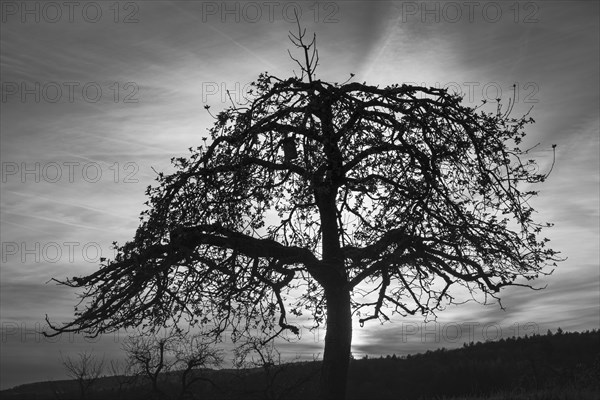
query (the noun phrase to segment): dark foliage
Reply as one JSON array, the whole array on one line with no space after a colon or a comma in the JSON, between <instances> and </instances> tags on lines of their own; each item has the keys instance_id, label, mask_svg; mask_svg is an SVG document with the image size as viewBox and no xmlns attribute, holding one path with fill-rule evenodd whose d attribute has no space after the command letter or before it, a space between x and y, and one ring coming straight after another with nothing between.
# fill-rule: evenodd
<instances>
[{"instance_id":1,"label":"dark foliage","mask_svg":"<svg viewBox=\"0 0 600 400\"><path fill-rule=\"evenodd\" d=\"M404 358L385 358L353 361L350 371L350 386L349 393L356 393L356 399L369 398L369 392L374 394L373 399L435 399L443 397L473 395L485 397L497 393L535 392L542 389L565 388L569 389L588 388L600 392L600 332L596 330L591 332L546 336L535 335L530 337L512 338L495 342L465 344L463 348L451 350L441 349Z\"/></svg>"},{"instance_id":2,"label":"dark foliage","mask_svg":"<svg viewBox=\"0 0 600 400\"><path fill-rule=\"evenodd\" d=\"M352 316L362 324L370 320L387 320L391 314L431 314L454 302L452 287L461 286L479 300L497 299L501 288L512 285L526 286L557 261L556 252L547 247L541 230L550 224L535 222L529 199L538 193L530 187L547 179L525 150L519 148L526 125L534 121L526 115L515 119L499 105L494 113L463 105L461 97L440 89L397 84L382 88L357 82L329 83L316 79L317 55L313 42L306 44L301 29L291 40L303 52L302 75L283 79L264 73L253 84L247 105L233 105L217 115L206 147L190 148L191 156L173 159L177 172L167 176L159 174L157 187L147 189L150 200L134 239L117 248L118 255L89 276L68 278L61 283L84 291L73 321L60 325L48 320L52 335L73 331L92 335L133 326L159 327L182 322L201 326L215 338L226 331L235 342L258 333L271 338L286 332L300 332L290 317L310 313L316 326L327 324L321 381L323 398L343 399L352 337Z\"/></svg>"}]
</instances>

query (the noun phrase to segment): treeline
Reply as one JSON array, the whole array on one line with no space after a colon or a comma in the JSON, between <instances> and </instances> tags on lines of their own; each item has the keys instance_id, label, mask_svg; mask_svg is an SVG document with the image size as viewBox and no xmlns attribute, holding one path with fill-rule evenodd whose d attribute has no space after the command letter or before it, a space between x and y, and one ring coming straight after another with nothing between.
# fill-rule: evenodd
<instances>
[{"instance_id":1,"label":"treeline","mask_svg":"<svg viewBox=\"0 0 600 400\"><path fill-rule=\"evenodd\" d=\"M443 348L421 354L398 357L394 355L377 358L365 358L351 361L348 389L348 399L452 399L549 398L571 399L600 398L600 330L566 333L559 328L557 332L482 343L465 343L462 348L449 350ZM179 399L309 399L317 396L320 363L316 361L278 364L269 363L257 368L243 369L201 370L193 371L198 378L192 390ZM177 386L182 374L175 371L163 376L161 394L153 394L151 382L142 378L130 382L118 376L100 378L92 391L86 394L87 399L120 399L178 398ZM24 385L0 393L2 399L15 399L64 400L81 398L74 381L63 381Z\"/></svg>"},{"instance_id":2,"label":"treeline","mask_svg":"<svg viewBox=\"0 0 600 400\"><path fill-rule=\"evenodd\" d=\"M504 339L492 342L465 344L462 348L450 350L441 349L403 358L392 356L376 359L354 361L351 372L351 393L356 393L356 399L369 397L369 392L379 399L433 399L469 396L484 398L500 393L505 393L507 398L516 398L519 393L572 393L574 398L579 398L577 392L600 392L600 330L566 333L559 329L556 334L537 335Z\"/></svg>"}]
</instances>

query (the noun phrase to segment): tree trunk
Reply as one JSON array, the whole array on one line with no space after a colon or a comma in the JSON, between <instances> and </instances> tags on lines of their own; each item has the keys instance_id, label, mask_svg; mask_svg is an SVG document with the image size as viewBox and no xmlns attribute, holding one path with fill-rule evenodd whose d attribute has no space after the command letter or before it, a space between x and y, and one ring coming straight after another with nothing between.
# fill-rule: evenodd
<instances>
[{"instance_id":1,"label":"tree trunk","mask_svg":"<svg viewBox=\"0 0 600 400\"><path fill-rule=\"evenodd\" d=\"M347 379L350 357L352 330L350 294L348 283L348 277L345 269L343 253L340 246L340 231L338 225L338 212L336 202L336 187L330 182L323 182L323 186L314 192L319 208L321 222L322 244L322 256L324 267L318 280L324 289L327 311L325 344L320 382L320 397L324 400L345 400ZM332 153L339 152L336 146L329 143L326 150ZM332 179L333 170L329 170L325 181ZM333 137L330 132L329 137Z\"/></svg>"},{"instance_id":2,"label":"tree trunk","mask_svg":"<svg viewBox=\"0 0 600 400\"><path fill-rule=\"evenodd\" d=\"M352 329L350 301L350 295L346 284L325 288L325 292L327 307L327 317L325 345L320 383L320 398L326 400L343 400L346 396L346 389L351 347Z\"/></svg>"}]
</instances>

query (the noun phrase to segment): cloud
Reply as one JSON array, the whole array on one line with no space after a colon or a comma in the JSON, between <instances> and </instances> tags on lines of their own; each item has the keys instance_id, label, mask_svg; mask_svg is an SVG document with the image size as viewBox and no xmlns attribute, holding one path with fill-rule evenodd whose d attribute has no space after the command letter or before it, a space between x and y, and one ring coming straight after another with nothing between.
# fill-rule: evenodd
<instances>
[{"instance_id":1,"label":"cloud","mask_svg":"<svg viewBox=\"0 0 600 400\"><path fill-rule=\"evenodd\" d=\"M80 251L84 243L97 243L108 252L113 239L121 243L132 238L145 197L145 187L154 183L154 169L169 171L169 158L187 154L187 147L198 145L213 121L203 108L206 103L219 110L230 105L223 91L228 88L241 100L243 87L265 69L284 78L299 70L286 53L299 54L287 40L287 32L297 28L277 10L273 21L224 21L220 14L205 19L202 2L140 2L137 24L113 23L109 17L96 24L77 22L22 24L18 19L2 25L1 43L3 82L23 83L29 89L55 81L64 90L58 102L47 101L47 93L10 95L2 104L2 146L0 152L4 174L8 166L33 169L38 162L40 172L2 176L2 242L19 244L16 254L2 253L2 323L35 324L47 312L58 320L71 317L76 298L72 290L43 283L50 278L90 273L99 265L86 261ZM520 83L516 114L535 106L531 114L538 122L529 129L528 142L541 144L533 154L545 169L551 162L550 144L558 143L556 164L539 197L533 200L539 219L557 223L548 233L553 247L569 257L554 274L539 281L549 288L536 292L516 287L502 292L506 312L495 305L486 307L473 303L446 309L429 332L418 318L394 319L393 324L355 326L353 351L359 354L406 354L436 347L461 345L470 325L477 340L484 340L484 326L501 327L503 336L521 333L536 324L539 328L588 329L598 326L599 228L598 92L598 2L540 3L537 23L515 23L507 5L501 22L491 24L478 14L475 20L421 22L421 15L403 19L413 2L315 2L319 12L302 2L302 21L309 34L316 30L321 61L316 74L325 80L343 82L351 71L371 85L410 82L445 85L454 82L467 92L469 83L477 83L470 103L479 103L487 83L498 83L506 100L514 82ZM46 343L14 342L19 335L9 334L2 358L2 388L29 380L64 377L55 361L59 347ZM322 351L324 329L296 343L281 344L287 355L301 353L305 358ZM30 248L59 242L65 255L59 262L48 262L40 252L37 263L31 254L22 259L23 243ZM43 174L53 162L62 167L63 179L53 184ZM95 103L82 90L87 84L99 84L103 95ZM82 171L87 164L102 171L102 179L94 183ZM73 263L64 242L80 242ZM464 327L460 340L450 341L456 323ZM77 163L74 182L69 182L67 163ZM65 82L78 82L71 102ZM133 170L136 182L123 182ZM83 347L64 343L62 349ZM5 325L5 332L12 332L15 325ZM97 349L115 349L112 343ZM136 102L124 102L129 94ZM323 21L329 15L336 21Z\"/></svg>"}]
</instances>

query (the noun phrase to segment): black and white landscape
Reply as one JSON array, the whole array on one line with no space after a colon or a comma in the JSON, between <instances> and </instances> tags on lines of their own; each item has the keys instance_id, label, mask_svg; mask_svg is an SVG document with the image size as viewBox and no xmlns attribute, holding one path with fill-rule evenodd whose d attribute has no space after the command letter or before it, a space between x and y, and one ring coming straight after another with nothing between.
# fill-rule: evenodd
<instances>
[{"instance_id":1,"label":"black and white landscape","mask_svg":"<svg viewBox=\"0 0 600 400\"><path fill-rule=\"evenodd\" d=\"M1 160L1 331L0 390L35 382L3 393L10 398L104 398L108 395L166 398L363 398L442 398L594 397L598 394L600 273L600 171L599 3L582 1L448 2L375 1L146 1L0 2ZM73 382L84 365L91 367L79 383ZM154 383L144 366L156 371Z\"/></svg>"}]
</instances>

